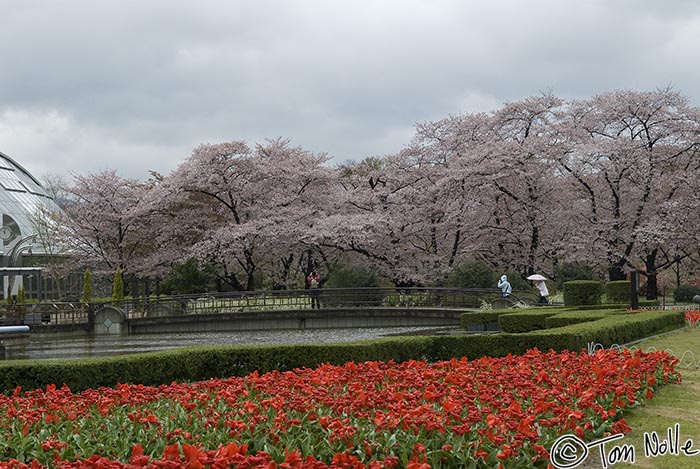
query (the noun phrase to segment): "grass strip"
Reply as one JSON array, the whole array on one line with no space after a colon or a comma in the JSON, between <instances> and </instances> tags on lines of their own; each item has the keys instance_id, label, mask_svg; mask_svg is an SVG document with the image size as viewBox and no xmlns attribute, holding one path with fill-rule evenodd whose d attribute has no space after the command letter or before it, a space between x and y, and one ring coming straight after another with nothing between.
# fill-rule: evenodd
<instances>
[{"instance_id":1,"label":"grass strip","mask_svg":"<svg viewBox=\"0 0 700 469\"><path fill-rule=\"evenodd\" d=\"M700 467L700 406L697 401L700 394L700 370L697 365L700 360L700 329L692 327L645 340L637 344L637 348L646 351L652 348L669 351L683 361L676 366L682 376L682 384L660 387L652 399L641 406L630 410L625 416L628 424L633 430L622 439L614 442L606 450L612 449L612 445L633 445L635 449L635 463L618 463L615 467L694 469ZM664 447L663 442L669 439L668 430L672 429L672 441L678 428L679 454L670 454L673 450L672 446L668 447L666 453L662 455ZM690 452L698 451L694 456L683 454L682 447L689 440L693 442ZM648 454L645 454L645 433L650 444ZM653 439L653 432L658 436L658 448ZM599 451L596 447L591 452L598 456Z\"/></svg>"}]
</instances>

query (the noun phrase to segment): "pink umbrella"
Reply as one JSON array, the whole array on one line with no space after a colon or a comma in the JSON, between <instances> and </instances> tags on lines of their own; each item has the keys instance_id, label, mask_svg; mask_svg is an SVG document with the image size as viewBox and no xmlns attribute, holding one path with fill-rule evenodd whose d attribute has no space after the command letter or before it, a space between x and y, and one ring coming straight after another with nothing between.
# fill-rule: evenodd
<instances>
[{"instance_id":1,"label":"pink umbrella","mask_svg":"<svg viewBox=\"0 0 700 469\"><path fill-rule=\"evenodd\" d=\"M539 274L534 274L527 277L527 280L542 281L546 281L547 279L547 278Z\"/></svg>"}]
</instances>

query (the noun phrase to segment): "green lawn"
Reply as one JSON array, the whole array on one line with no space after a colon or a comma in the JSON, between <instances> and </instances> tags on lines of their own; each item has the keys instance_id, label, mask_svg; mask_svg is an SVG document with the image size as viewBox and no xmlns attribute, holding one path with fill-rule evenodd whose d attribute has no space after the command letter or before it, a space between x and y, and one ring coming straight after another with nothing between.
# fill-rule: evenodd
<instances>
[{"instance_id":1,"label":"green lawn","mask_svg":"<svg viewBox=\"0 0 700 469\"><path fill-rule=\"evenodd\" d=\"M612 442L607 450L612 449L612 445L633 445L635 449L635 464L619 463L613 467L659 468L670 468L679 469L700 467L700 371L697 363L700 359L700 328L690 328L643 341L636 346L646 352L652 347L658 350L668 350L679 358L685 353L684 361L677 366L682 376L682 384L666 385L659 389L654 397L644 405L628 412L625 417L632 430L623 439ZM677 423L679 431L679 455L666 454L654 457L645 455L645 432L651 437L654 431L659 437L659 454L663 448L662 441L668 439L668 428L674 429ZM692 446L688 452L698 451L696 456L684 455L682 449L687 440L692 440ZM599 453L599 448L593 448L590 454ZM598 459L596 467L603 467ZM693 352L694 357L685 351Z\"/></svg>"}]
</instances>

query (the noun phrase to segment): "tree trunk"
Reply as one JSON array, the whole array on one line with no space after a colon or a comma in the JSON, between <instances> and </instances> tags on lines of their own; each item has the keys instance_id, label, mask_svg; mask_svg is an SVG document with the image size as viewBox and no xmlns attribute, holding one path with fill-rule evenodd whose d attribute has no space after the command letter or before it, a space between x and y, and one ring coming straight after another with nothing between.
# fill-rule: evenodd
<instances>
[{"instance_id":1,"label":"tree trunk","mask_svg":"<svg viewBox=\"0 0 700 469\"><path fill-rule=\"evenodd\" d=\"M646 300L653 300L657 299L658 295L658 287L657 276L656 272L651 273L647 272L647 277Z\"/></svg>"},{"instance_id":2,"label":"tree trunk","mask_svg":"<svg viewBox=\"0 0 700 469\"><path fill-rule=\"evenodd\" d=\"M254 269L247 271L247 279L246 290L249 291L254 291L256 287L254 273Z\"/></svg>"},{"instance_id":3,"label":"tree trunk","mask_svg":"<svg viewBox=\"0 0 700 469\"><path fill-rule=\"evenodd\" d=\"M624 262L619 262L615 264L608 267L608 271L609 281L623 280L627 280L627 276L622 267Z\"/></svg>"},{"instance_id":4,"label":"tree trunk","mask_svg":"<svg viewBox=\"0 0 700 469\"><path fill-rule=\"evenodd\" d=\"M656 259L658 251L657 249L653 249L652 251L648 253L645 259L645 263L647 280L646 299L653 300L657 299L658 293Z\"/></svg>"}]
</instances>

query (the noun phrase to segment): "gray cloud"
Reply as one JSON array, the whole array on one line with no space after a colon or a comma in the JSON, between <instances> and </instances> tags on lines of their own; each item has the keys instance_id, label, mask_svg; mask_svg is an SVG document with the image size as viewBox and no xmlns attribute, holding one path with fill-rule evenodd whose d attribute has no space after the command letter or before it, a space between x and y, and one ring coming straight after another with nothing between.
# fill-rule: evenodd
<instances>
[{"instance_id":1,"label":"gray cloud","mask_svg":"<svg viewBox=\"0 0 700 469\"><path fill-rule=\"evenodd\" d=\"M254 142L281 136L309 149L328 152L337 162L396 152L409 141L415 123L459 113L494 109L507 102L549 91L566 98L583 98L618 88L653 89L670 84L699 104L700 13L694 1L559 1L417 0L330 2L321 0L151 1L26 0L21 2L2 1L4 26L0 32L0 62L0 148L37 175L48 173L89 172L116 167L125 176L145 178L149 169L169 173L200 143L239 139Z\"/></svg>"}]
</instances>

